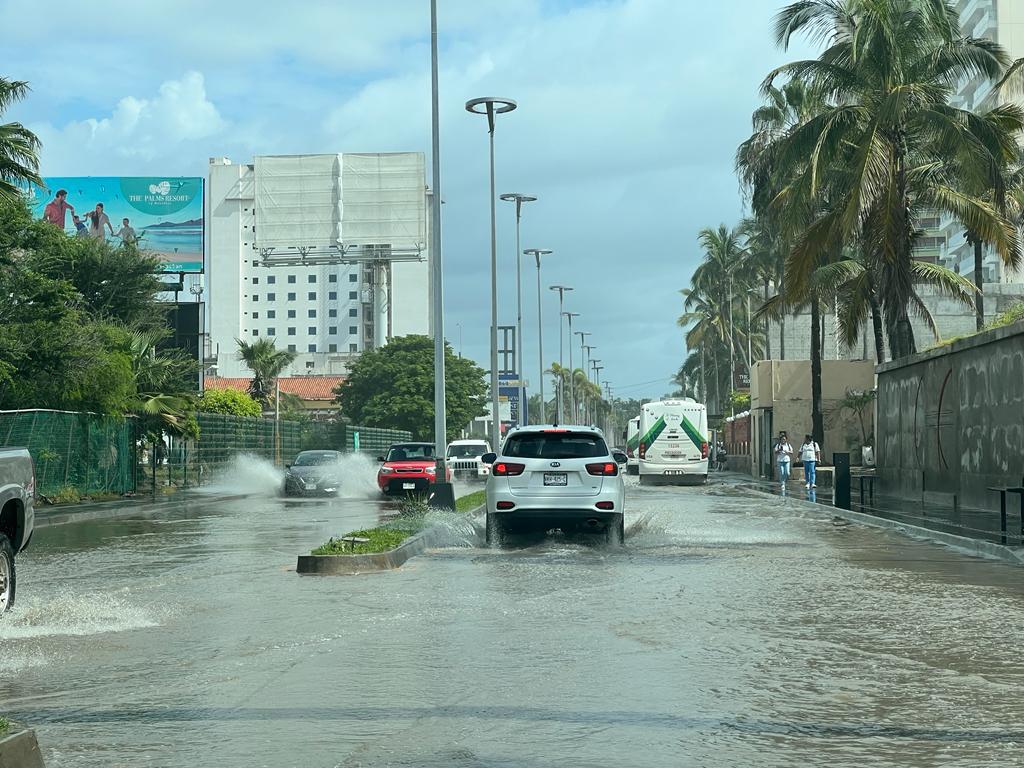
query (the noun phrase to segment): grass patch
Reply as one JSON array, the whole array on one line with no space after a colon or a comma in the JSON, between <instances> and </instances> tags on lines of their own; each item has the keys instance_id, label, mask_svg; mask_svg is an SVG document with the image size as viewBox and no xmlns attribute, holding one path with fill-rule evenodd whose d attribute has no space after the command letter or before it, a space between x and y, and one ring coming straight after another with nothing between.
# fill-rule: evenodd
<instances>
[{"instance_id":1,"label":"grass patch","mask_svg":"<svg viewBox=\"0 0 1024 768\"><path fill-rule=\"evenodd\" d=\"M11 725L11 721L5 717L0 716L0 736L10 729Z\"/></svg>"},{"instance_id":2,"label":"grass patch","mask_svg":"<svg viewBox=\"0 0 1024 768\"><path fill-rule=\"evenodd\" d=\"M369 539L369 542L352 545L339 539L332 538L323 545L313 550L311 555L342 555L380 553L394 549L413 534L409 531L387 526L351 532L345 536L355 536Z\"/></svg>"},{"instance_id":3,"label":"grass patch","mask_svg":"<svg viewBox=\"0 0 1024 768\"><path fill-rule=\"evenodd\" d=\"M456 512L469 512L474 510L483 505L486 501L486 491L480 490L461 497L456 500Z\"/></svg>"}]
</instances>

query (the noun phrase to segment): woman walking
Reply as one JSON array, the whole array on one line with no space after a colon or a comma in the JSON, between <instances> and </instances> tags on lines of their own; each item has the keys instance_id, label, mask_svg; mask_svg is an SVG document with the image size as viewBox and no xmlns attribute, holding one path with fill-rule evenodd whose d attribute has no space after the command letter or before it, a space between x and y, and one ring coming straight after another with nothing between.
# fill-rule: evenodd
<instances>
[{"instance_id":1,"label":"woman walking","mask_svg":"<svg viewBox=\"0 0 1024 768\"><path fill-rule=\"evenodd\" d=\"M807 489L811 489L816 487L816 465L820 460L820 446L815 442L810 434L806 434L804 443L801 445L799 455L804 467L804 472Z\"/></svg>"}]
</instances>

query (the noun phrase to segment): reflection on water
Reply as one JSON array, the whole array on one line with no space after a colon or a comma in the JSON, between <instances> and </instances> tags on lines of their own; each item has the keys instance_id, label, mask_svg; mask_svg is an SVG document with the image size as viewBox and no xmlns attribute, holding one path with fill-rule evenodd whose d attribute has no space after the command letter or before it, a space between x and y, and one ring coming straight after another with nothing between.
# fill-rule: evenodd
<instances>
[{"instance_id":1,"label":"reflection on water","mask_svg":"<svg viewBox=\"0 0 1024 768\"><path fill-rule=\"evenodd\" d=\"M626 548L590 547L559 536L512 550L484 549L465 518L441 515L450 546L411 561L400 571L345 578L301 578L292 573L295 555L334 534L376 520L385 507L369 500L286 504L271 498L233 502L159 521L111 522L97 540L39 539L25 559L18 611L0 622L0 701L9 713L37 725L51 765L156 766L710 766L997 766L1017 764L1024 731L1024 665L1013 641L1024 619L1020 571L883 532L802 517L789 499L736 499L716 489L629 489Z\"/></svg>"}]
</instances>

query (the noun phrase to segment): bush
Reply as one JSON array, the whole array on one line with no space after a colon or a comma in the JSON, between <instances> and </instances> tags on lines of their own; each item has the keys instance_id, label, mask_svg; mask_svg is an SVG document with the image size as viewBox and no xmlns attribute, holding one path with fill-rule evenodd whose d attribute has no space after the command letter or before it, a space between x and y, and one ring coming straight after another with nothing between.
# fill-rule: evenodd
<instances>
[{"instance_id":1,"label":"bush","mask_svg":"<svg viewBox=\"0 0 1024 768\"><path fill-rule=\"evenodd\" d=\"M207 390L199 400L197 409L201 412L250 417L260 417L262 413L262 408L258 402L247 393L232 389Z\"/></svg>"}]
</instances>

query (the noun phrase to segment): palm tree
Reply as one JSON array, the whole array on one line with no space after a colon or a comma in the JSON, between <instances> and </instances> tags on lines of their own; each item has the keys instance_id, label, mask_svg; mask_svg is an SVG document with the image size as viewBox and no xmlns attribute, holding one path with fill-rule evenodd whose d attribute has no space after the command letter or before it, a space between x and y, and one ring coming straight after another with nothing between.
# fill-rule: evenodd
<instances>
[{"instance_id":1,"label":"palm tree","mask_svg":"<svg viewBox=\"0 0 1024 768\"><path fill-rule=\"evenodd\" d=\"M0 199L15 200L19 199L25 186L29 183L43 185L38 173L39 168L38 153L41 145L37 137L20 123L0 123ZM0 77L0 117L15 103L25 98L29 90L28 84L23 81L13 81Z\"/></svg>"},{"instance_id":2,"label":"palm tree","mask_svg":"<svg viewBox=\"0 0 1024 768\"><path fill-rule=\"evenodd\" d=\"M1007 264L1020 261L1017 230L991 203L959 186L951 171L982 167L992 162L991 145L1007 146L1005 137L1024 125L1024 114L1017 107L1001 107L997 119L986 121L948 104L957 80L978 77L999 79L1010 59L997 43L962 36L957 11L944 0L799 0L781 11L776 20L777 41L785 48L795 34L802 33L830 43L817 59L793 62L771 72L765 82L766 91L780 77L801 80L825 99L821 112L787 134L775 159L783 167L796 167L799 178L790 183L789 197L806 195L823 203L795 246L787 266L787 278L800 282L799 293L821 262L821 257L863 237L877 263L876 282L893 357L902 357L917 350L908 311L921 308L914 292L913 246L917 233L916 218L925 208L950 213L993 248ZM933 279L950 282L953 273L938 267L932 271Z\"/></svg>"},{"instance_id":3,"label":"palm tree","mask_svg":"<svg viewBox=\"0 0 1024 768\"><path fill-rule=\"evenodd\" d=\"M691 280L692 290L704 295L727 310L730 371L730 380L735 367L735 358L737 346L734 318L734 308L736 293L741 287L744 279L745 254L742 236L738 228L730 229L722 223L717 229L705 228L700 231L698 239L704 251L704 259L694 272Z\"/></svg>"},{"instance_id":4,"label":"palm tree","mask_svg":"<svg viewBox=\"0 0 1024 768\"><path fill-rule=\"evenodd\" d=\"M288 350L279 350L271 339L262 338L250 343L236 338L240 357L253 372L253 379L247 392L263 406L265 410L270 407L274 384L279 375L289 367L298 354Z\"/></svg>"}]
</instances>

